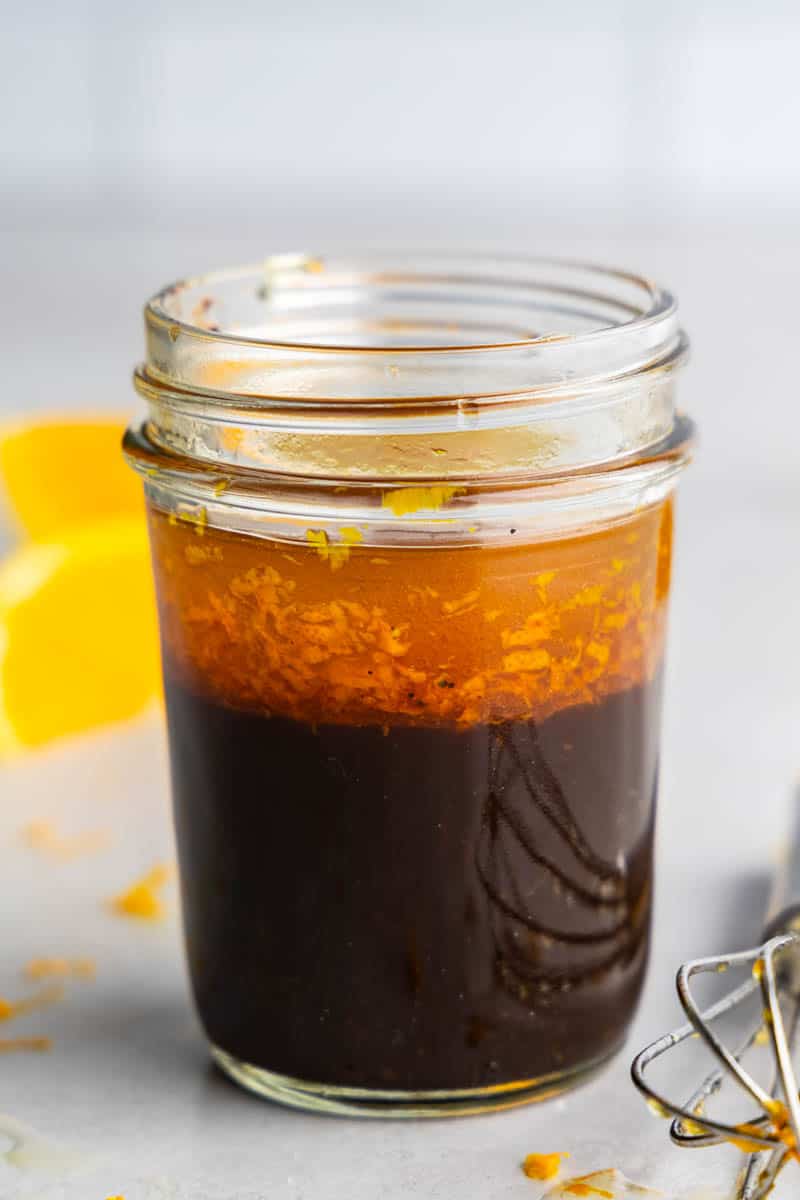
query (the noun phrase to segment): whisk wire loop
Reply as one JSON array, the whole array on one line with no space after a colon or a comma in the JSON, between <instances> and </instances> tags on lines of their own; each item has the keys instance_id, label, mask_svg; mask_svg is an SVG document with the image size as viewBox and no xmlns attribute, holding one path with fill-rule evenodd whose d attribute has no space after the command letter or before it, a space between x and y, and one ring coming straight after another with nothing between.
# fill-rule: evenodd
<instances>
[{"instance_id":1,"label":"whisk wire loop","mask_svg":"<svg viewBox=\"0 0 800 1200\"><path fill-rule=\"evenodd\" d=\"M730 1140L749 1149L778 1150L782 1156L800 1145L800 1101L781 1004L782 976L777 960L789 949L796 953L800 945L800 936L786 932L770 939L764 946L734 954L697 959L681 966L676 979L677 992L689 1022L655 1041L636 1056L631 1069L633 1082L658 1114L673 1117L670 1133L674 1141L682 1147L700 1147ZM644 1074L655 1060L693 1036L701 1039L720 1064L682 1106L656 1091ZM704 1112L705 1102L718 1092L727 1077L732 1077L756 1102L762 1113L742 1126L719 1121ZM713 1025L746 1001L760 987L763 998L763 1020L732 1051L723 1043ZM704 1011L693 996L692 981L700 974L750 966L753 975ZM777 1067L775 1087L771 1095L742 1065L741 1059L757 1040L765 1024L769 1033ZM791 1145L787 1143L786 1122L791 1130ZM780 1091L786 1104L775 1096Z\"/></svg>"}]
</instances>

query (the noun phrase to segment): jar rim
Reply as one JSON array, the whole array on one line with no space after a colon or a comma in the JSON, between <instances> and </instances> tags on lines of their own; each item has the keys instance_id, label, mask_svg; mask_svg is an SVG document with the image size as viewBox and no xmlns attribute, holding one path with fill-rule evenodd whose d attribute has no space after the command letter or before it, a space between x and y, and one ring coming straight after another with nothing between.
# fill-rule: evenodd
<instances>
[{"instance_id":1,"label":"jar rim","mask_svg":"<svg viewBox=\"0 0 800 1200\"><path fill-rule=\"evenodd\" d=\"M269 338L249 336L234 329L224 329L202 318L186 321L170 310L170 306L180 294L193 289L205 289L234 281L261 280L261 287L283 275L325 275L326 255L302 253L269 255L263 262L213 270L175 281L156 292L145 304L146 322L176 327L183 334L239 345L326 352L357 351L366 354L396 353L415 354L437 354L450 352L500 351L566 341L575 344L620 330L652 324L676 312L677 304L673 294L648 277L634 272L577 259L542 256L520 256L483 253L469 254L436 252L435 261L489 268L503 264L532 269L551 268L567 272L580 272L608 282L622 283L636 289L649 303L639 308L628 300L627 305L632 315L628 321L603 325L585 332L536 334L498 341L445 342L438 344L339 344L323 341ZM602 296L565 287L563 292L598 300ZM409 261L423 263L429 252L414 252ZM399 251L387 251L385 255L397 255ZM377 276L385 282L386 271ZM379 262L381 252L374 252ZM202 306L206 313L210 304Z\"/></svg>"},{"instance_id":2,"label":"jar rim","mask_svg":"<svg viewBox=\"0 0 800 1200\"><path fill-rule=\"evenodd\" d=\"M671 363L686 349L673 294L641 274L565 258L402 250L328 255L273 255L264 263L220 270L182 280L158 292L145 306L147 358L141 373L155 383L207 396L262 398L306 404L367 400L396 401L536 395L596 384Z\"/></svg>"}]
</instances>

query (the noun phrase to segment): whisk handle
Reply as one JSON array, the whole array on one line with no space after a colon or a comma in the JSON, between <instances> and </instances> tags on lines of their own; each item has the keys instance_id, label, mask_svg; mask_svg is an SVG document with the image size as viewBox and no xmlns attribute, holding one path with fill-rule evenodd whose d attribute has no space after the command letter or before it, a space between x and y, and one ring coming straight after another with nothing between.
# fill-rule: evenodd
<instances>
[{"instance_id":1,"label":"whisk handle","mask_svg":"<svg viewBox=\"0 0 800 1200\"><path fill-rule=\"evenodd\" d=\"M765 920L764 940L788 932L800 933L800 783L793 792L790 832L781 861L775 875Z\"/></svg>"}]
</instances>

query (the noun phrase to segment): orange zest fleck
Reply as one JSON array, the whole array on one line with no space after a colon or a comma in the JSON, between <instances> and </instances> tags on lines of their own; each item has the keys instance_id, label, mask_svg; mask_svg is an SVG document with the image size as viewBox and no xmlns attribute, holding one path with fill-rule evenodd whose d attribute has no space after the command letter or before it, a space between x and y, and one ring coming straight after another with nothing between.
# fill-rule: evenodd
<instances>
[{"instance_id":1,"label":"orange zest fleck","mask_svg":"<svg viewBox=\"0 0 800 1200\"><path fill-rule=\"evenodd\" d=\"M70 837L63 836L51 822L40 820L29 823L23 830L23 835L28 845L32 848L64 861L101 850L110 842L109 834L104 831L90 831Z\"/></svg>"},{"instance_id":2,"label":"orange zest fleck","mask_svg":"<svg viewBox=\"0 0 800 1200\"><path fill-rule=\"evenodd\" d=\"M646 1100L647 1106L653 1114L662 1119L672 1119L674 1113L657 1099L652 1097Z\"/></svg>"},{"instance_id":3,"label":"orange zest fleck","mask_svg":"<svg viewBox=\"0 0 800 1200\"><path fill-rule=\"evenodd\" d=\"M553 1179L559 1173L561 1166L561 1160L569 1156L564 1152L556 1152L552 1153L532 1153L527 1155L522 1165L522 1170L526 1177L536 1180L546 1180Z\"/></svg>"},{"instance_id":4,"label":"orange zest fleck","mask_svg":"<svg viewBox=\"0 0 800 1200\"><path fill-rule=\"evenodd\" d=\"M602 1200L615 1200L615 1197L623 1193L627 1196L632 1194L657 1197L662 1194L644 1186L635 1184L615 1168L607 1168L586 1174L569 1178L557 1184L554 1190L548 1191L547 1196L555 1199L556 1195L563 1200L567 1197L598 1197Z\"/></svg>"},{"instance_id":5,"label":"orange zest fleck","mask_svg":"<svg viewBox=\"0 0 800 1200\"><path fill-rule=\"evenodd\" d=\"M221 441L224 448L234 453L240 448L244 440L245 432L241 427L227 427L222 431ZM230 369L234 364L219 363L209 365L205 382L213 386L217 383L225 383L224 374L230 373Z\"/></svg>"},{"instance_id":6,"label":"orange zest fleck","mask_svg":"<svg viewBox=\"0 0 800 1200\"><path fill-rule=\"evenodd\" d=\"M395 489L383 494L382 507L390 509L398 518L422 510L438 510L452 498L466 490L462 487L441 484L427 487L411 487Z\"/></svg>"},{"instance_id":7,"label":"orange zest fleck","mask_svg":"<svg viewBox=\"0 0 800 1200\"><path fill-rule=\"evenodd\" d=\"M47 1037L24 1037L12 1039L0 1039L0 1053L6 1053L27 1050L41 1052L49 1051L52 1047L52 1040Z\"/></svg>"},{"instance_id":8,"label":"orange zest fleck","mask_svg":"<svg viewBox=\"0 0 800 1200\"><path fill-rule=\"evenodd\" d=\"M164 904L157 892L171 877L173 870L168 866L162 864L156 866L128 889L113 899L112 904L115 911L119 914L139 919L154 921L161 919L164 914Z\"/></svg>"},{"instance_id":9,"label":"orange zest fleck","mask_svg":"<svg viewBox=\"0 0 800 1200\"><path fill-rule=\"evenodd\" d=\"M476 588L453 600L443 602L442 607L443 614L447 616L462 613L473 608L477 603L480 597L480 589Z\"/></svg>"},{"instance_id":10,"label":"orange zest fleck","mask_svg":"<svg viewBox=\"0 0 800 1200\"><path fill-rule=\"evenodd\" d=\"M606 1188L600 1187L590 1182L592 1176L587 1176L570 1181L563 1186L563 1192L573 1196L584 1197L597 1196L609 1200L614 1200L614 1193Z\"/></svg>"},{"instance_id":11,"label":"orange zest fleck","mask_svg":"<svg viewBox=\"0 0 800 1200\"><path fill-rule=\"evenodd\" d=\"M310 545L314 547L322 560L328 562L332 570L337 570L349 559L351 546L359 544L363 541L363 535L357 527L346 526L339 528L340 542L332 542L325 530L307 529L306 534L306 539Z\"/></svg>"},{"instance_id":12,"label":"orange zest fleck","mask_svg":"<svg viewBox=\"0 0 800 1200\"><path fill-rule=\"evenodd\" d=\"M53 985L19 1001L12 1002L0 997L0 1021L9 1020L55 1003L63 998L64 990L61 985Z\"/></svg>"},{"instance_id":13,"label":"orange zest fleck","mask_svg":"<svg viewBox=\"0 0 800 1200\"><path fill-rule=\"evenodd\" d=\"M207 510L204 506L187 507L171 512L169 518L171 524L176 525L182 523L192 528L195 534L204 536L208 521Z\"/></svg>"},{"instance_id":14,"label":"orange zest fleck","mask_svg":"<svg viewBox=\"0 0 800 1200\"><path fill-rule=\"evenodd\" d=\"M733 1145L747 1153L761 1151L764 1146L752 1139L770 1137L784 1146L788 1154L796 1160L800 1160L797 1143L789 1121L788 1109L782 1101L772 1100L767 1110L770 1118L769 1128L766 1130L761 1126L745 1123L736 1126L737 1137L727 1138Z\"/></svg>"},{"instance_id":15,"label":"orange zest fleck","mask_svg":"<svg viewBox=\"0 0 800 1200\"><path fill-rule=\"evenodd\" d=\"M743 1136L740 1137L730 1137L727 1139L732 1145L746 1154L750 1154L761 1153L765 1148L762 1144Z\"/></svg>"},{"instance_id":16,"label":"orange zest fleck","mask_svg":"<svg viewBox=\"0 0 800 1200\"><path fill-rule=\"evenodd\" d=\"M703 1136L709 1132L706 1126L695 1120L690 1118L684 1118L682 1124L684 1132L693 1136Z\"/></svg>"}]
</instances>

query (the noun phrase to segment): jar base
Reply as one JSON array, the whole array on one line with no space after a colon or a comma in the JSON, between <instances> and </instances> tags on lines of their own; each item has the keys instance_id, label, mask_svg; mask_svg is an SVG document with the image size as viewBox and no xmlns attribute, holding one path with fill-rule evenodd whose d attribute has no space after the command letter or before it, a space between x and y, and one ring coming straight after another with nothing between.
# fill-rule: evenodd
<instances>
[{"instance_id":1,"label":"jar base","mask_svg":"<svg viewBox=\"0 0 800 1200\"><path fill-rule=\"evenodd\" d=\"M317 1113L354 1117L406 1119L453 1117L487 1114L549 1099L586 1082L614 1058L620 1047L596 1059L564 1071L553 1072L539 1077L484 1088L411 1091L345 1087L298 1080L240 1060L212 1044L211 1049L212 1058L225 1074L243 1088L263 1098L294 1108Z\"/></svg>"}]
</instances>

